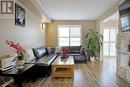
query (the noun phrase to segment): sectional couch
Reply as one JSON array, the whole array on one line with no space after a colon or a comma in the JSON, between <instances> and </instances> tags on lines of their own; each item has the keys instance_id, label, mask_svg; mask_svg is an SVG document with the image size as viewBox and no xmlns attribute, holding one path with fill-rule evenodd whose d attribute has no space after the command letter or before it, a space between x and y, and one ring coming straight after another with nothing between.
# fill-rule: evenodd
<instances>
[{"instance_id":1,"label":"sectional couch","mask_svg":"<svg viewBox=\"0 0 130 87\"><path fill-rule=\"evenodd\" d=\"M53 53L55 52L55 48L53 48L47 47L49 48L41 47L37 47L39 48L34 48L32 49L34 56L34 58L27 62L25 63L28 64L35 64L29 71L27 74L29 77L29 75L33 77L34 79L40 76L49 76L51 72L51 65L54 60L55 60L58 55L59 54Z\"/></svg>"},{"instance_id":2,"label":"sectional couch","mask_svg":"<svg viewBox=\"0 0 130 87\"><path fill-rule=\"evenodd\" d=\"M56 48L48 47L37 47L39 48L34 48L32 49L33 53L33 54L31 53L29 54L33 55L34 53L34 56L32 57L32 56L28 58L33 58L34 59L27 59L26 62L27 60L26 64L35 64L29 71L27 74L28 76L30 75L34 77L35 78L37 78L39 76L49 76L51 72L51 65L53 62L57 57L57 56L61 54L60 52L56 52ZM64 48L69 48L70 50L69 55L74 56L74 59L75 63L80 62L84 62L86 63L88 59L89 61L89 51L88 51L84 48L81 46L67 46ZM63 48L65 47L60 47Z\"/></svg>"}]
</instances>

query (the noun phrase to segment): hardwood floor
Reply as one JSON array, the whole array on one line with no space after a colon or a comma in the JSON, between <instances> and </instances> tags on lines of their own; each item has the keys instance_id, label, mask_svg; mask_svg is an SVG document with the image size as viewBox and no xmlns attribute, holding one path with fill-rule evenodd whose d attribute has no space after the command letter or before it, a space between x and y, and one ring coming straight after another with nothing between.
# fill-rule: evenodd
<instances>
[{"instance_id":1,"label":"hardwood floor","mask_svg":"<svg viewBox=\"0 0 130 87\"><path fill-rule=\"evenodd\" d=\"M32 81L26 81L23 83L23 87L130 87L130 84L129 84L125 81L117 76L116 73L116 67L112 66L112 64L110 62L106 61L102 62L98 61L93 61L95 62L89 62L86 64L76 64L75 67L75 72L74 79L68 78L57 78L53 79L51 76L46 78L41 78L37 79L38 80L34 82Z\"/></svg>"}]
</instances>

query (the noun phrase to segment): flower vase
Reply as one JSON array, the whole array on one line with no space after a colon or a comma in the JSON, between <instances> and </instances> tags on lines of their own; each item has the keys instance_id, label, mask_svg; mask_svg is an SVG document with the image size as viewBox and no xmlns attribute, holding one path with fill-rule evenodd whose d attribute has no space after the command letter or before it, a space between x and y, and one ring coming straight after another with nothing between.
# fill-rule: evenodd
<instances>
[{"instance_id":1,"label":"flower vase","mask_svg":"<svg viewBox=\"0 0 130 87\"><path fill-rule=\"evenodd\" d=\"M63 57L62 55L61 60L66 61L68 58L68 54L63 54Z\"/></svg>"},{"instance_id":2,"label":"flower vase","mask_svg":"<svg viewBox=\"0 0 130 87\"><path fill-rule=\"evenodd\" d=\"M25 60L17 60L16 63L16 68L19 69L20 69L24 68Z\"/></svg>"}]
</instances>

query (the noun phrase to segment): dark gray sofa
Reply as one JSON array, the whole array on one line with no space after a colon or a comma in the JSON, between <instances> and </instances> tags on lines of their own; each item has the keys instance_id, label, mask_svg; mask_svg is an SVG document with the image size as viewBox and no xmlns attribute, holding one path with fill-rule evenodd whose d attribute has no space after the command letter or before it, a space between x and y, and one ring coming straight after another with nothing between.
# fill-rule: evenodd
<instances>
[{"instance_id":1,"label":"dark gray sofa","mask_svg":"<svg viewBox=\"0 0 130 87\"><path fill-rule=\"evenodd\" d=\"M69 48L70 51L69 54L70 55L74 57L75 63L83 62L87 63L86 62L90 60L90 55L89 50L84 48L85 47L79 46L64 46L60 48Z\"/></svg>"},{"instance_id":2,"label":"dark gray sofa","mask_svg":"<svg viewBox=\"0 0 130 87\"><path fill-rule=\"evenodd\" d=\"M34 48L32 49L35 57L36 58L31 61L26 63L29 64L35 64L31 69L29 73L31 72L31 74L29 75L31 75L35 78L39 77L40 76L49 76L51 72L51 64L55 59L58 55L58 54L53 53L55 52L55 48L53 48L47 47L49 48L41 47L37 47L39 48Z\"/></svg>"},{"instance_id":3,"label":"dark gray sofa","mask_svg":"<svg viewBox=\"0 0 130 87\"><path fill-rule=\"evenodd\" d=\"M47 48L43 47L37 47L39 48L34 48L32 49L35 57L36 58L26 63L29 64L35 64L29 71L27 74L29 77L29 75L35 79L36 78L40 76L49 76L51 72L52 68L51 70L51 65L54 60L56 59L59 54L60 53L55 53L55 48L45 47ZM70 50L70 51L69 55L73 56L75 61L75 63L84 62L86 63L88 59L89 61L89 51L88 51L81 46L67 46L64 48L69 48Z\"/></svg>"},{"instance_id":4,"label":"dark gray sofa","mask_svg":"<svg viewBox=\"0 0 130 87\"><path fill-rule=\"evenodd\" d=\"M33 63L45 65L49 65L54 61L57 56L57 54L55 54L55 48L47 47L49 48L41 47L37 47L39 48L34 48L32 49L35 57L37 58L29 63Z\"/></svg>"}]
</instances>

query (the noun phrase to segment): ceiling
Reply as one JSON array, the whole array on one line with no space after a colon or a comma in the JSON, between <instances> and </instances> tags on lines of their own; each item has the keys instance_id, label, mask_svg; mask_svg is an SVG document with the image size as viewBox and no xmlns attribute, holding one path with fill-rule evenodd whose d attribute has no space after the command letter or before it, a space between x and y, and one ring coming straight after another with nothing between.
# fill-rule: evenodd
<instances>
[{"instance_id":1,"label":"ceiling","mask_svg":"<svg viewBox=\"0 0 130 87\"><path fill-rule=\"evenodd\" d=\"M42 9L48 18L52 20L94 20L101 16L104 12L117 2L119 0L36 0L36 1Z\"/></svg>"},{"instance_id":2,"label":"ceiling","mask_svg":"<svg viewBox=\"0 0 130 87\"><path fill-rule=\"evenodd\" d=\"M112 20L119 20L119 12L116 12L114 13L110 16L104 20L102 21L105 22Z\"/></svg>"},{"instance_id":3,"label":"ceiling","mask_svg":"<svg viewBox=\"0 0 130 87\"><path fill-rule=\"evenodd\" d=\"M115 12L115 13L108 17L108 20L119 20L119 12Z\"/></svg>"}]
</instances>

